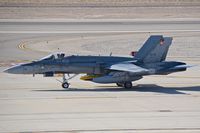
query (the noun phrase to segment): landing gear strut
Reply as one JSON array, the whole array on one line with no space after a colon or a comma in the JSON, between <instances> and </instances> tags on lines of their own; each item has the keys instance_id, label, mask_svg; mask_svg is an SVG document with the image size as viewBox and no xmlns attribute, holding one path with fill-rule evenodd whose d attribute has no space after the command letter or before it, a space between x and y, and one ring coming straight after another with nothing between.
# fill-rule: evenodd
<instances>
[{"instance_id":1,"label":"landing gear strut","mask_svg":"<svg viewBox=\"0 0 200 133\"><path fill-rule=\"evenodd\" d=\"M66 78L65 74L63 74L63 76L62 81L58 80L56 80L62 83L62 87L66 89L69 88L70 83L69 85L68 81L78 75L79 74L74 74L74 75L70 77L69 73L68 76L70 78Z\"/></svg>"},{"instance_id":2,"label":"landing gear strut","mask_svg":"<svg viewBox=\"0 0 200 133\"><path fill-rule=\"evenodd\" d=\"M67 78L66 80L65 74L63 74L63 78L62 87L66 89L69 88L69 84Z\"/></svg>"},{"instance_id":3,"label":"landing gear strut","mask_svg":"<svg viewBox=\"0 0 200 133\"><path fill-rule=\"evenodd\" d=\"M123 83L117 83L115 84L119 87L123 87Z\"/></svg>"}]
</instances>

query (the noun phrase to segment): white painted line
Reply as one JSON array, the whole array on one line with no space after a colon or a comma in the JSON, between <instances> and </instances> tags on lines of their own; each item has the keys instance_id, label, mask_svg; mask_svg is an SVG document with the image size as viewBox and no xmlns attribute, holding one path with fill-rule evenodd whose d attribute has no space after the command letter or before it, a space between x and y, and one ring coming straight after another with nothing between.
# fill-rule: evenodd
<instances>
[{"instance_id":1,"label":"white painted line","mask_svg":"<svg viewBox=\"0 0 200 133\"><path fill-rule=\"evenodd\" d=\"M142 31L144 30L136 31L130 31L132 30L128 31L116 31L118 30L114 31L115 30L111 31L107 30L109 31L0 31L0 33L151 33L166 32L200 32L200 30L156 30L144 31L146 30Z\"/></svg>"},{"instance_id":2,"label":"white painted line","mask_svg":"<svg viewBox=\"0 0 200 133\"><path fill-rule=\"evenodd\" d=\"M163 18L151 19L140 18L136 19L0 19L0 22L129 22L146 21L162 21L166 22L173 21L200 21L200 18Z\"/></svg>"}]
</instances>

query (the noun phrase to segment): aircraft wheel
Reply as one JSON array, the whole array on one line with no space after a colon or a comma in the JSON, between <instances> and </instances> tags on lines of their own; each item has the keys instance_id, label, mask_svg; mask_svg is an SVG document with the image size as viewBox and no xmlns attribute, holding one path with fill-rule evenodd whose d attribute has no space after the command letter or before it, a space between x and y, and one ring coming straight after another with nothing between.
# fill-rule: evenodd
<instances>
[{"instance_id":1,"label":"aircraft wheel","mask_svg":"<svg viewBox=\"0 0 200 133\"><path fill-rule=\"evenodd\" d=\"M132 87L132 82L125 82L124 84L124 88L129 89L133 88Z\"/></svg>"},{"instance_id":2,"label":"aircraft wheel","mask_svg":"<svg viewBox=\"0 0 200 133\"><path fill-rule=\"evenodd\" d=\"M62 82L62 87L65 88L69 88L69 83L65 82L63 84Z\"/></svg>"},{"instance_id":3,"label":"aircraft wheel","mask_svg":"<svg viewBox=\"0 0 200 133\"><path fill-rule=\"evenodd\" d=\"M122 87L124 85L121 83L117 83L115 84L119 87Z\"/></svg>"}]
</instances>

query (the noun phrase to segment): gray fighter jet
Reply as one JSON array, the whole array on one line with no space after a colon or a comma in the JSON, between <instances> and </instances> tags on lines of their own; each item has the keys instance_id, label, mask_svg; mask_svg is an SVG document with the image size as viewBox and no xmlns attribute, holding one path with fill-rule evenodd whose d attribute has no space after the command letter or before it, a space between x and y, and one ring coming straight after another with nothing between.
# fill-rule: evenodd
<instances>
[{"instance_id":1,"label":"gray fighter jet","mask_svg":"<svg viewBox=\"0 0 200 133\"><path fill-rule=\"evenodd\" d=\"M165 61L169 47L172 42L172 37L164 37L161 35L152 35L148 39L140 49L138 52L132 52L133 57L128 57L106 56L77 56L73 55L71 56L67 56L63 53L52 54L37 61L34 61L30 63L22 64L12 67L4 71L5 72L15 74L42 74L46 77L52 77L56 74L63 74L62 88L68 88L69 86L68 80L75 76L70 77L67 79L65 75L68 74L86 74L80 78L83 80L90 81L97 83L104 83L102 84L111 83L116 83L118 86L126 88L132 88L132 82L143 78L143 76L152 75L165 75L176 72L185 71L189 66L182 62L172 61Z\"/></svg>"}]
</instances>

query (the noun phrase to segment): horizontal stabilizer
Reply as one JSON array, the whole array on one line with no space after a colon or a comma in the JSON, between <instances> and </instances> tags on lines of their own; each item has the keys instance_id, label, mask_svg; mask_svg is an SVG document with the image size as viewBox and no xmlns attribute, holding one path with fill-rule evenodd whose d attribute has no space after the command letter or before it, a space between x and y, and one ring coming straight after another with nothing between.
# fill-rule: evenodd
<instances>
[{"instance_id":1,"label":"horizontal stabilizer","mask_svg":"<svg viewBox=\"0 0 200 133\"><path fill-rule=\"evenodd\" d=\"M185 64L183 65L179 65L172 68L173 69L186 68L195 67L191 65L187 65Z\"/></svg>"}]
</instances>

